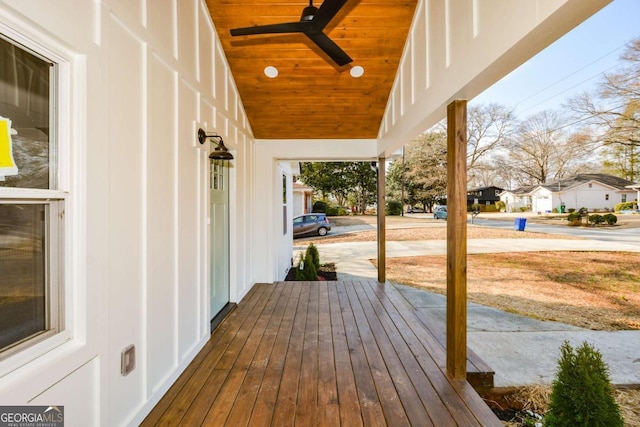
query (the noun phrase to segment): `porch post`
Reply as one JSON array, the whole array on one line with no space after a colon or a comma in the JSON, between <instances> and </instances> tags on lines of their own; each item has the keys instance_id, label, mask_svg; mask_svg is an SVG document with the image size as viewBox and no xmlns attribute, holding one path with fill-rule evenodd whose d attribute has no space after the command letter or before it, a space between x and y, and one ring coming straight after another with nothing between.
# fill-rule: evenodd
<instances>
[{"instance_id":1,"label":"porch post","mask_svg":"<svg viewBox=\"0 0 640 427\"><path fill-rule=\"evenodd\" d=\"M385 167L385 157L378 157L377 184L377 224L378 268L378 282L383 283L386 281L386 221L385 214L386 202L385 204L386 197L385 178L386 174Z\"/></svg>"},{"instance_id":2,"label":"porch post","mask_svg":"<svg viewBox=\"0 0 640 427\"><path fill-rule=\"evenodd\" d=\"M466 223L467 177L466 161L467 151L467 100L456 100L447 106L447 264L447 319L446 336L447 372L457 379L466 379L467 319L467 229Z\"/></svg>"}]
</instances>

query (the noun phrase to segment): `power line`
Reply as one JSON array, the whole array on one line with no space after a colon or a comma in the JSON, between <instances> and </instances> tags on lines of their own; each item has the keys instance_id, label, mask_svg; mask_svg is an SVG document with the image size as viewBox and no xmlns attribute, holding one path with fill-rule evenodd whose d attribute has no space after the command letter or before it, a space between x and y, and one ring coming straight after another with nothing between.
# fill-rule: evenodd
<instances>
[{"instance_id":1,"label":"power line","mask_svg":"<svg viewBox=\"0 0 640 427\"><path fill-rule=\"evenodd\" d=\"M541 89L535 93L525 98L519 102L515 104L514 108L530 99L535 97L540 94L555 86L577 74L585 69L618 51L625 47L629 46L633 41L628 41L612 50L578 69L562 78L547 86ZM595 75L597 76L602 74L610 69L616 67L614 66ZM582 82L581 84L591 79L591 78ZM553 98L553 97L546 99L548 100ZM559 94L565 93L564 91Z\"/></svg>"}]
</instances>

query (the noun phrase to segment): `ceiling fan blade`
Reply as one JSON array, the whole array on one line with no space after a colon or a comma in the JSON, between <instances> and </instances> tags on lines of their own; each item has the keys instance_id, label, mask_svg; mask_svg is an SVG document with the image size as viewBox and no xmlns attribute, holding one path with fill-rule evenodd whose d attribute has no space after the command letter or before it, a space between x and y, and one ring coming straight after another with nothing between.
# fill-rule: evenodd
<instances>
[{"instance_id":1,"label":"ceiling fan blade","mask_svg":"<svg viewBox=\"0 0 640 427\"><path fill-rule=\"evenodd\" d=\"M303 32L309 29L311 24L310 22L291 22L289 23L285 23L265 25L231 29L230 32L232 36L252 35L259 34L295 33Z\"/></svg>"},{"instance_id":2,"label":"ceiling fan blade","mask_svg":"<svg viewBox=\"0 0 640 427\"><path fill-rule=\"evenodd\" d=\"M325 27L333 18L339 11L343 7L347 0L324 0L322 4L315 15L312 21L314 29L319 30L323 30Z\"/></svg>"},{"instance_id":3,"label":"ceiling fan blade","mask_svg":"<svg viewBox=\"0 0 640 427\"><path fill-rule=\"evenodd\" d=\"M342 66L352 62L352 58L347 54L323 32L319 31L308 31L304 33L337 64Z\"/></svg>"}]
</instances>

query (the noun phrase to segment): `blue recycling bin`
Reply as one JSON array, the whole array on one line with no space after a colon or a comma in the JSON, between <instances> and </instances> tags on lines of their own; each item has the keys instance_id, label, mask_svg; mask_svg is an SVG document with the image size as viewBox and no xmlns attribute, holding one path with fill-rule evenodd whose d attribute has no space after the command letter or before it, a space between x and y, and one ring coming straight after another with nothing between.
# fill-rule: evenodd
<instances>
[{"instance_id":1,"label":"blue recycling bin","mask_svg":"<svg viewBox=\"0 0 640 427\"><path fill-rule=\"evenodd\" d=\"M514 226L514 230L520 231L524 231L525 230L526 222L526 218L515 218Z\"/></svg>"}]
</instances>

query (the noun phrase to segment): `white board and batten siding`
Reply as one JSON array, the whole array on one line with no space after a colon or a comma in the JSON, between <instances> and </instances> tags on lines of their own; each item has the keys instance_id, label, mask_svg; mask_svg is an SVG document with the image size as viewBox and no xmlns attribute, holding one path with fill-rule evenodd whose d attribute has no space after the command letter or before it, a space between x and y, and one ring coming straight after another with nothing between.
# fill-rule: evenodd
<instances>
[{"instance_id":1,"label":"white board and batten siding","mask_svg":"<svg viewBox=\"0 0 640 427\"><path fill-rule=\"evenodd\" d=\"M62 58L69 79L59 87L64 104L60 112L67 147L60 157L68 175L64 189L71 194L66 214L70 217L65 259L66 326L72 339L34 360L20 360L20 354L0 362L6 368L0 378L0 404L65 405L66 426L106 426L137 425L198 352L209 336L208 279L208 152L210 145L196 143L197 127L220 133L236 158L231 174L231 211L243 214L231 219L231 301L238 301L251 287L249 222L252 214L252 135L222 50L203 0L166 0L42 1L4 0L0 2L0 29L5 35L18 34ZM120 374L120 352L130 344L136 345L136 369L125 377Z\"/></svg>"}]
</instances>

